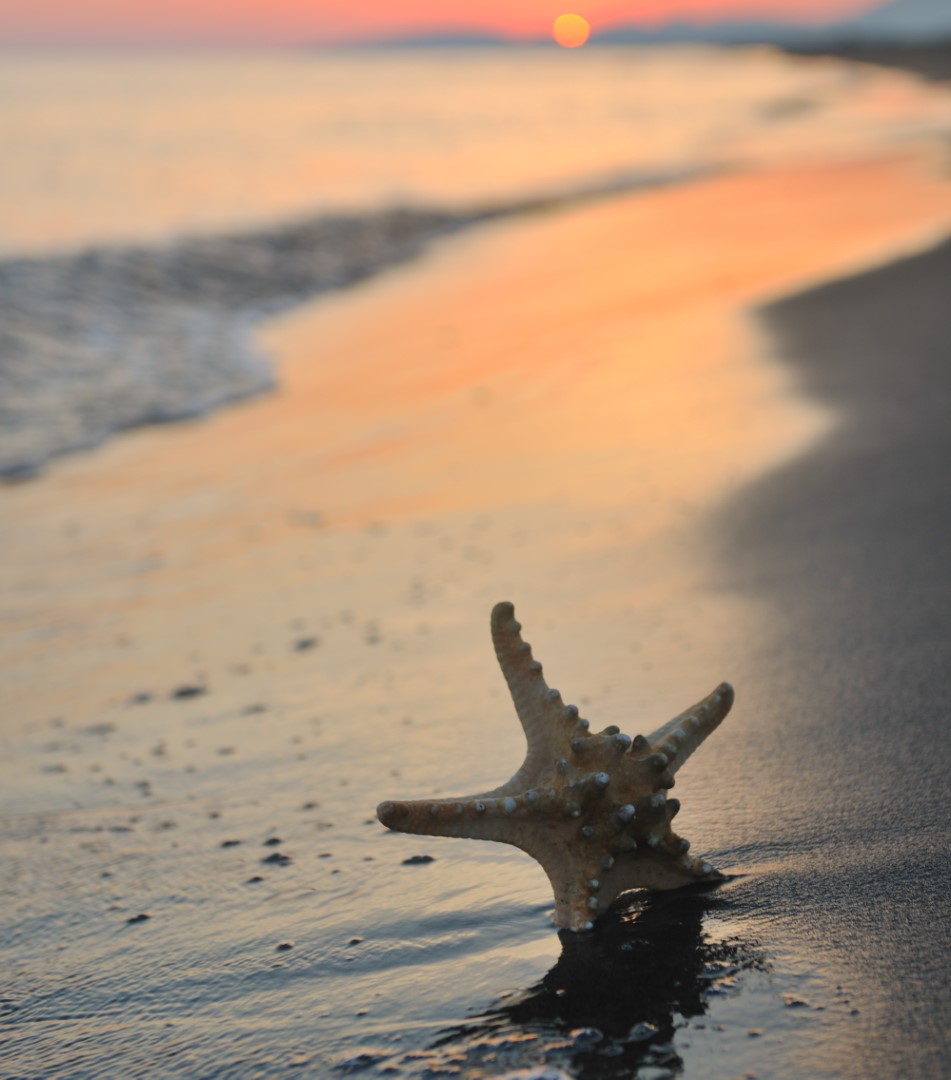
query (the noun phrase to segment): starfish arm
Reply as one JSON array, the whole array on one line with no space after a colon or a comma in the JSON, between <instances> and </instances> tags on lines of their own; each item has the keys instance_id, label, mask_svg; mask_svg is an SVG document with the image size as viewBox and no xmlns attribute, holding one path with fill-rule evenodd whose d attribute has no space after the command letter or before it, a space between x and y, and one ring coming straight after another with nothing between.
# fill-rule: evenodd
<instances>
[{"instance_id":1,"label":"starfish arm","mask_svg":"<svg viewBox=\"0 0 951 1080\"><path fill-rule=\"evenodd\" d=\"M654 752L663 754L668 758L667 771L673 774L685 763L690 756L719 725L729 712L734 700L734 692L730 683L722 683L711 694L677 716L648 736L647 740Z\"/></svg>"},{"instance_id":2,"label":"starfish arm","mask_svg":"<svg viewBox=\"0 0 951 1080\"><path fill-rule=\"evenodd\" d=\"M520 831L515 819L524 815L525 807L524 798L497 798L489 793L467 797L439 800L387 801L377 806L377 817L383 825L392 830L420 835L459 837L509 843L520 846L517 839Z\"/></svg>"},{"instance_id":3,"label":"starfish arm","mask_svg":"<svg viewBox=\"0 0 951 1080\"><path fill-rule=\"evenodd\" d=\"M559 755L557 748L565 738L565 733L580 725L579 730L587 730L587 722L579 721L577 707L565 705L559 692L548 687L542 673L542 665L532 657L531 647L520 635L521 625L515 620L513 604L501 601L492 609L491 630L494 647L527 741L526 758L510 781L490 794L505 795L525 790L538 782L539 777L552 768Z\"/></svg>"}]
</instances>

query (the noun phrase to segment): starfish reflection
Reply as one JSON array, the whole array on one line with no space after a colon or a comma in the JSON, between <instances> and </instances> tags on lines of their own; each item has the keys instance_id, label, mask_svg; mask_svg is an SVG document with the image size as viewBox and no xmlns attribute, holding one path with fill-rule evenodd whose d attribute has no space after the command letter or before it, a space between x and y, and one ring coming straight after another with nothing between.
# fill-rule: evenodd
<instances>
[{"instance_id":1,"label":"starfish reflection","mask_svg":"<svg viewBox=\"0 0 951 1080\"><path fill-rule=\"evenodd\" d=\"M698 886L675 893L653 894L631 900L604 915L593 934L560 933L562 952L558 961L538 985L507 998L474 1021L446 1032L433 1047L454 1060L466 1059L463 1071L491 1065L505 1070L544 1065L568 1070L570 1076L598 1078L630 1077L636 1069L649 1066L677 1073L683 1064L672 1042L676 1030L687 1020L705 1015L712 997L731 991L740 972L766 966L755 945L733 939L717 939L703 930L703 915L721 905L708 887Z\"/></svg>"}]
</instances>

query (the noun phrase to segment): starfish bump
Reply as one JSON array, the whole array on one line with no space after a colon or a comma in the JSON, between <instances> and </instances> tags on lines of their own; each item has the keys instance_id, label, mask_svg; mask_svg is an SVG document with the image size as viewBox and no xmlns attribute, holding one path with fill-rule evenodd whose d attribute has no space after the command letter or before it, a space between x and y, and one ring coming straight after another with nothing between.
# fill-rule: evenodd
<instances>
[{"instance_id":1,"label":"starfish bump","mask_svg":"<svg viewBox=\"0 0 951 1080\"><path fill-rule=\"evenodd\" d=\"M505 842L524 850L539 862L549 878L555 897L554 923L560 928L586 931L620 894L633 888L669 889L722 877L707 861L688 855L689 843L672 832L671 821L681 807L678 800L666 797L677 770L726 716L735 696L728 682L648 736L622 734L615 725L593 734L575 706L565 705L558 691L549 688L528 644L522 640L512 603L501 602L492 610L491 627L494 647L528 743L524 762L509 782L493 790L464 798L380 803L377 818L390 829L416 834L473 838Z\"/></svg>"}]
</instances>

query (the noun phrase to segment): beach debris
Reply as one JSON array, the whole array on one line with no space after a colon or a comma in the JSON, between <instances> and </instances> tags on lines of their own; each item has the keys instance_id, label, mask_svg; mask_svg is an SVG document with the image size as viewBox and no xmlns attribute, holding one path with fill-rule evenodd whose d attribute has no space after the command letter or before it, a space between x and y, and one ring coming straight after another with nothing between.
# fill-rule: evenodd
<instances>
[{"instance_id":1,"label":"beach debris","mask_svg":"<svg viewBox=\"0 0 951 1080\"><path fill-rule=\"evenodd\" d=\"M261 863L267 865L286 866L291 864L293 860L290 856L280 852L276 852L261 859Z\"/></svg>"},{"instance_id":2,"label":"beach debris","mask_svg":"<svg viewBox=\"0 0 951 1080\"><path fill-rule=\"evenodd\" d=\"M677 770L725 718L735 699L731 685L722 682L715 691L647 736L630 737L612 725L595 734L574 705L565 705L559 692L548 687L529 644L523 641L512 603L501 602L491 612L491 630L495 651L527 740L525 762L505 785L482 794L450 799L382 802L377 809L378 820L389 829L413 834L493 840L514 845L538 860L549 878L555 897L554 922L558 928L587 931L621 893L637 888L667 890L694 883L719 881L723 877L708 861L688 855L689 843L674 833L670 823L681 807L678 800L667 797Z\"/></svg>"},{"instance_id":3,"label":"beach debris","mask_svg":"<svg viewBox=\"0 0 951 1080\"><path fill-rule=\"evenodd\" d=\"M80 729L83 735L97 736L107 736L115 733L117 729L114 723L108 722L90 724Z\"/></svg>"},{"instance_id":4,"label":"beach debris","mask_svg":"<svg viewBox=\"0 0 951 1080\"><path fill-rule=\"evenodd\" d=\"M206 686L195 684L185 684L178 687L170 693L170 698L177 700L184 700L193 698L204 695L208 692Z\"/></svg>"},{"instance_id":5,"label":"beach debris","mask_svg":"<svg viewBox=\"0 0 951 1080\"><path fill-rule=\"evenodd\" d=\"M782 995L782 998L784 1006L791 1008L811 1007L808 1001L794 994L787 993Z\"/></svg>"}]
</instances>

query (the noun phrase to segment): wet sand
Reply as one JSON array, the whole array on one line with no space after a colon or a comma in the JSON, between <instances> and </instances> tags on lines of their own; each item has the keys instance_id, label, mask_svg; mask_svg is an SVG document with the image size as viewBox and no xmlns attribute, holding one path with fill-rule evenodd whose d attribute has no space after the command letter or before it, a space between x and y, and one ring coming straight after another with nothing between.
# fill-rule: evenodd
<instances>
[{"instance_id":1,"label":"wet sand","mask_svg":"<svg viewBox=\"0 0 951 1080\"><path fill-rule=\"evenodd\" d=\"M890 517L891 487L863 502L861 449L897 460L873 408L904 417L894 393L854 405L778 361L800 355L778 306L763 327L743 314L773 298L925 248L951 228L951 185L926 156L763 171L483 229L445 243L412 267L280 320L266 333L284 374L279 392L196 425L136 433L5 493L0 588L5 623L2 824L11 875L3 881L4 1050L19 1076L135 1071L249 1075L295 1066L310 1075L490 1071L549 1064L573 1075L626 1075L643 1064L659 1075L867 1075L866 1065L913 1061L918 1075L934 1075L941 1006L921 1011L940 969L909 960L929 920L847 900L871 884L899 888L908 907L938 898L935 854L940 748L847 737L858 729L883 732L902 703L930 700L938 637L922 637L915 590L861 588L862 513ZM739 688L735 712L678 778L683 834L734 878L718 892L640 901L587 943L557 938L543 873L514 849L387 835L371 817L380 798L477 790L508 777L519 761L521 737L488 641L487 612L498 598L512 599L549 677L597 723L649 729L727 677ZM865 651L874 633L881 648L907 643L907 678L868 674ZM808 502L832 462L854 501ZM883 986L881 962L894 946L896 962L919 975ZM903 988L904 1038L894 1043L891 984ZM913 511L919 504L900 464L888 474ZM936 560L919 518L907 543ZM917 407L929 385L917 378L904 387ZM862 571L880 585L883 566L869 555ZM905 787L913 769L928 782L917 797ZM824 703L858 720L836 727ZM899 321L908 349L925 340ZM886 321L892 289L877 298ZM885 605L908 617L883 621Z\"/></svg>"},{"instance_id":2,"label":"wet sand","mask_svg":"<svg viewBox=\"0 0 951 1080\"><path fill-rule=\"evenodd\" d=\"M783 796L774 810L786 850L803 854L796 873L772 885L769 903L817 948L844 959L864 985L887 989L872 1002L854 1051L860 1074L940 1076L951 1066L950 846L951 798L947 703L951 692L951 507L947 469L951 458L951 326L948 309L951 245L947 241L924 254L781 301L765 309L764 319L809 398L832 407L841 421L816 448L731 501L720 519L723 582L768 610L767 633L743 658L757 672L746 707L770 717L758 738L757 763ZM812 819L792 824L784 815L792 806L811 807Z\"/></svg>"},{"instance_id":3,"label":"wet sand","mask_svg":"<svg viewBox=\"0 0 951 1080\"><path fill-rule=\"evenodd\" d=\"M951 40L940 40L932 42L880 44L844 42L840 45L827 48L784 49L789 53L800 56L833 56L840 59L909 71L929 81L942 82L951 81Z\"/></svg>"}]
</instances>

